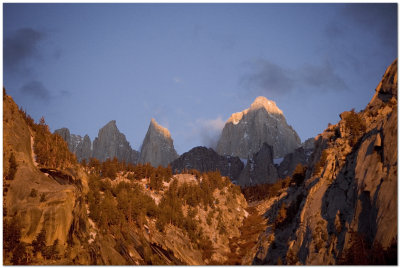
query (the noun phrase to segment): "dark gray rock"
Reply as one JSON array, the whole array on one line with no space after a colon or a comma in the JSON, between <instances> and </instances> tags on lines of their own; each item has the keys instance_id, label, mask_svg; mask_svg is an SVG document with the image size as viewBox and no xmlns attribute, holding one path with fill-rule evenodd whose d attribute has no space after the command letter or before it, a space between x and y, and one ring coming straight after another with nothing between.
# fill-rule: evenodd
<instances>
[{"instance_id":1,"label":"dark gray rock","mask_svg":"<svg viewBox=\"0 0 400 268\"><path fill-rule=\"evenodd\" d=\"M116 121L112 120L102 128L99 130L98 135L93 142L93 151L92 156L100 160L100 161L104 161L109 158L111 159L115 157L120 161L124 161L128 163L137 163L139 153L132 149L124 134L119 131L116 125Z\"/></svg>"},{"instance_id":2,"label":"dark gray rock","mask_svg":"<svg viewBox=\"0 0 400 268\"><path fill-rule=\"evenodd\" d=\"M219 171L222 176L227 176L233 181L237 180L244 166L242 162L238 157L224 156L218 155L213 149L200 146L194 148L187 152L183 154L178 158L171 163L172 170L176 173L179 173L185 170L195 169L201 172L214 171Z\"/></svg>"},{"instance_id":3,"label":"dark gray rock","mask_svg":"<svg viewBox=\"0 0 400 268\"><path fill-rule=\"evenodd\" d=\"M241 158L248 158L260 150L263 143L267 143L273 147L274 153L274 158L284 157L287 154L292 152L301 145L299 137L292 127L288 125L282 111L278 108L274 102L264 97L257 97L250 108L238 113L232 114L223 128L221 136L218 142L216 151L221 155L226 155L237 156Z\"/></svg>"},{"instance_id":4,"label":"dark gray rock","mask_svg":"<svg viewBox=\"0 0 400 268\"><path fill-rule=\"evenodd\" d=\"M278 173L276 168L273 162L273 148L265 142L260 150L254 154L252 158L248 159L247 163L245 167L241 173L239 179L237 183L242 186L248 186L267 183L272 184L276 182L278 178Z\"/></svg>"},{"instance_id":5,"label":"dark gray rock","mask_svg":"<svg viewBox=\"0 0 400 268\"><path fill-rule=\"evenodd\" d=\"M143 141L139 158L139 163L150 163L152 166L157 167L160 165L165 167L174 160L179 157L174 148L173 141L170 134L168 130L160 125L152 118L147 132L144 141Z\"/></svg>"},{"instance_id":6,"label":"dark gray rock","mask_svg":"<svg viewBox=\"0 0 400 268\"><path fill-rule=\"evenodd\" d=\"M284 157L284 159L278 167L278 172L279 178L284 178L292 176L293 172L298 164L306 165L307 163L308 158L311 154L312 153L306 154L306 150L303 149L303 147L299 147L301 148L297 148L294 152L289 154Z\"/></svg>"},{"instance_id":7,"label":"dark gray rock","mask_svg":"<svg viewBox=\"0 0 400 268\"><path fill-rule=\"evenodd\" d=\"M71 142L71 136L70 132L68 128L62 128L54 131L54 133L60 135L67 143L68 147L71 152L73 152L74 147L72 143Z\"/></svg>"},{"instance_id":8,"label":"dark gray rock","mask_svg":"<svg viewBox=\"0 0 400 268\"><path fill-rule=\"evenodd\" d=\"M91 154L91 147L90 149L91 143L90 143L89 147L89 152L84 154L85 156L82 155L82 148L84 140L83 139L80 135L71 134L68 128L62 128L54 131L54 134L55 133L61 136L67 143L70 152L74 153L79 161L80 161L84 158L88 160ZM88 157L86 157L88 153Z\"/></svg>"},{"instance_id":9,"label":"dark gray rock","mask_svg":"<svg viewBox=\"0 0 400 268\"><path fill-rule=\"evenodd\" d=\"M92 144L89 136L87 135L85 135L83 139L77 146L75 154L76 154L77 158L78 161L82 161L83 159L88 160L90 159L92 152L91 148Z\"/></svg>"}]
</instances>

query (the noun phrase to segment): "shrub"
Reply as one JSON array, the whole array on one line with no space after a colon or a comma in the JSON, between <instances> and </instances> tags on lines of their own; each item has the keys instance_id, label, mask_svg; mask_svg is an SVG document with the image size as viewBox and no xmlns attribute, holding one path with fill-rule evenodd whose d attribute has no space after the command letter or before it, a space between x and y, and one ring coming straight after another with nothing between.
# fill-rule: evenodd
<instances>
[{"instance_id":1,"label":"shrub","mask_svg":"<svg viewBox=\"0 0 400 268\"><path fill-rule=\"evenodd\" d=\"M8 180L12 180L16 177L15 176L17 170L18 164L17 166L16 160L14 154L15 153L11 153L9 161L9 169L7 178Z\"/></svg>"},{"instance_id":2,"label":"shrub","mask_svg":"<svg viewBox=\"0 0 400 268\"><path fill-rule=\"evenodd\" d=\"M35 188L32 188L29 196L35 198L37 196L38 192Z\"/></svg>"},{"instance_id":3,"label":"shrub","mask_svg":"<svg viewBox=\"0 0 400 268\"><path fill-rule=\"evenodd\" d=\"M17 244L13 251L13 255L11 261L12 264L15 265L26 265L27 263L26 248L26 244L23 242L21 242Z\"/></svg>"},{"instance_id":4,"label":"shrub","mask_svg":"<svg viewBox=\"0 0 400 268\"><path fill-rule=\"evenodd\" d=\"M46 247L46 231L44 227L44 225L40 232L32 242L33 250L34 254L36 255L37 252L39 252L43 253Z\"/></svg>"},{"instance_id":5,"label":"shrub","mask_svg":"<svg viewBox=\"0 0 400 268\"><path fill-rule=\"evenodd\" d=\"M326 150L323 150L321 154L320 160L315 164L314 168L313 175L316 175L320 173L321 169L323 169L323 167L325 167L326 162L328 154Z\"/></svg>"},{"instance_id":6,"label":"shrub","mask_svg":"<svg viewBox=\"0 0 400 268\"><path fill-rule=\"evenodd\" d=\"M298 186L304 182L302 181L304 181L307 168L308 167L301 165L303 164L298 164L295 169L292 176L292 181Z\"/></svg>"},{"instance_id":7,"label":"shrub","mask_svg":"<svg viewBox=\"0 0 400 268\"><path fill-rule=\"evenodd\" d=\"M21 235L21 231L20 222L18 218L14 217L10 220L5 219L3 223L4 223L3 230L3 247L6 252L10 252L20 243Z\"/></svg>"},{"instance_id":8,"label":"shrub","mask_svg":"<svg viewBox=\"0 0 400 268\"><path fill-rule=\"evenodd\" d=\"M343 114L343 118L345 121L346 128L349 130L351 136L350 139L350 145L353 147L361 135L365 132L366 128L366 127L365 123L357 113L356 113L353 108L351 111Z\"/></svg>"},{"instance_id":9,"label":"shrub","mask_svg":"<svg viewBox=\"0 0 400 268\"><path fill-rule=\"evenodd\" d=\"M393 239L391 246L384 250L380 243L376 241L371 244L362 233L356 232L352 232L350 235L350 240L351 242L350 247L343 250L337 264L354 265L397 265L397 241Z\"/></svg>"}]
</instances>

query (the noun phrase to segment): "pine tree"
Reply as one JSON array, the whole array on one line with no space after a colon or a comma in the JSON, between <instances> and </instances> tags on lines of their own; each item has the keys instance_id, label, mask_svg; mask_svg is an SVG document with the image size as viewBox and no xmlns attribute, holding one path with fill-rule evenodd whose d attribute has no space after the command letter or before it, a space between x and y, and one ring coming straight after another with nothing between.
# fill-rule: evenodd
<instances>
[{"instance_id":1,"label":"pine tree","mask_svg":"<svg viewBox=\"0 0 400 268\"><path fill-rule=\"evenodd\" d=\"M21 242L14 248L13 253L13 255L11 261L12 264L15 265L26 265L27 263L27 258L26 247L25 243Z\"/></svg>"},{"instance_id":2,"label":"pine tree","mask_svg":"<svg viewBox=\"0 0 400 268\"><path fill-rule=\"evenodd\" d=\"M19 244L21 237L21 228L19 220L17 217L14 217L10 220L5 219L3 223L4 223L3 230L3 248L4 248L6 252L10 252Z\"/></svg>"},{"instance_id":3,"label":"pine tree","mask_svg":"<svg viewBox=\"0 0 400 268\"><path fill-rule=\"evenodd\" d=\"M33 251L35 255L39 252L43 253L43 252L46 247L46 231L44 227L44 225L40 232L36 237L36 239L32 241Z\"/></svg>"}]
</instances>

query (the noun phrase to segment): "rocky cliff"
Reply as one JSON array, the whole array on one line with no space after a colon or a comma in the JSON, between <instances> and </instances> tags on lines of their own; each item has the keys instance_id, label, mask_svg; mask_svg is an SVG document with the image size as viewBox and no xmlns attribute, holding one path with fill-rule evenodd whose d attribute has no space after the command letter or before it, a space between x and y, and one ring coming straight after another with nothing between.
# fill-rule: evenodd
<instances>
[{"instance_id":1,"label":"rocky cliff","mask_svg":"<svg viewBox=\"0 0 400 268\"><path fill-rule=\"evenodd\" d=\"M36 161L36 156L34 152L34 141L37 134L27 123L10 96L4 95L3 100L3 144L4 148L3 181L3 213L4 233L10 238L10 232L15 232L19 229L19 237L22 243L31 243L41 231L45 229L44 241L45 245L50 246L57 240L57 250L62 253L68 249L72 251L75 247L67 239L76 239L76 234L86 227L84 221L76 230L71 230L74 220L74 215L85 209L84 204L80 201L83 194L87 192L87 176L73 164L65 169L46 173L41 171L40 166ZM10 172L11 162L15 162L16 170L13 176L4 175ZM20 244L19 248L13 250L13 255L18 254L22 247L29 253L29 248L25 248L24 244ZM10 252L6 252L4 264L10 264ZM8 246L17 239L11 235L11 239L3 240Z\"/></svg>"},{"instance_id":2,"label":"rocky cliff","mask_svg":"<svg viewBox=\"0 0 400 268\"><path fill-rule=\"evenodd\" d=\"M264 97L257 97L248 109L241 112L232 114L224 126L221 136L218 142L216 152L222 155L226 155L237 156L241 158L246 158L250 157L261 149L262 145L266 143L272 146L274 153L273 158L283 157L287 154L292 152L301 145L299 137L292 127L288 125L282 111L278 108L274 102Z\"/></svg>"},{"instance_id":3,"label":"rocky cliff","mask_svg":"<svg viewBox=\"0 0 400 268\"><path fill-rule=\"evenodd\" d=\"M293 152L286 155L281 162L278 167L278 172L279 178L291 177L294 171L298 164L305 165L307 164L313 152L314 148L314 139L309 139L298 148Z\"/></svg>"},{"instance_id":4,"label":"rocky cliff","mask_svg":"<svg viewBox=\"0 0 400 268\"><path fill-rule=\"evenodd\" d=\"M242 186L250 186L258 184L271 184L275 183L278 178L278 173L276 168L273 162L273 148L266 143L264 143L260 150L256 153L250 158L249 158L245 167L241 173L239 179L237 183Z\"/></svg>"},{"instance_id":5,"label":"rocky cliff","mask_svg":"<svg viewBox=\"0 0 400 268\"><path fill-rule=\"evenodd\" d=\"M201 172L214 171L218 170L222 176L227 176L233 181L237 180L244 166L242 162L238 157L224 156L218 155L213 149L199 146L192 149L190 151L183 154L178 158L171 163L172 170L177 173L181 173L185 170L195 169Z\"/></svg>"},{"instance_id":6,"label":"rocky cliff","mask_svg":"<svg viewBox=\"0 0 400 268\"><path fill-rule=\"evenodd\" d=\"M92 145L90 137L87 135L85 135L83 139L84 140L81 140L76 147L75 153L78 161L82 161L84 158L87 162L89 160L92 154Z\"/></svg>"},{"instance_id":7,"label":"rocky cliff","mask_svg":"<svg viewBox=\"0 0 400 268\"><path fill-rule=\"evenodd\" d=\"M128 163L137 163L139 153L132 149L124 134L119 131L116 125L116 121L112 120L99 130L98 135L93 142L93 149L92 156L100 160L100 161L104 161L109 158L111 159L115 157L120 161L124 161Z\"/></svg>"},{"instance_id":8,"label":"rocky cliff","mask_svg":"<svg viewBox=\"0 0 400 268\"><path fill-rule=\"evenodd\" d=\"M155 119L151 119L150 124L142 145L140 153L139 162L142 163L149 163L153 166L156 167L160 165L165 167L174 160L179 157L174 148L173 141L170 134L168 130L157 123Z\"/></svg>"},{"instance_id":9,"label":"rocky cliff","mask_svg":"<svg viewBox=\"0 0 400 268\"><path fill-rule=\"evenodd\" d=\"M58 134L59 135L67 142L69 150L76 155L78 161L82 161L84 159L88 161L92 154L91 143L90 137L87 134L83 139L80 135L70 134L69 128L62 128L54 131L54 133Z\"/></svg>"},{"instance_id":10,"label":"rocky cliff","mask_svg":"<svg viewBox=\"0 0 400 268\"><path fill-rule=\"evenodd\" d=\"M353 111L341 113L341 120L338 124L329 126L324 132L316 137L315 150L306 165L306 169L300 169L293 177L297 183L292 185L264 212L269 224L259 239L257 253L253 261L254 264L272 264L280 262L287 264L308 264L312 265L333 264L397 264L397 114L397 59L386 71L371 101L364 110L358 113Z\"/></svg>"}]
</instances>

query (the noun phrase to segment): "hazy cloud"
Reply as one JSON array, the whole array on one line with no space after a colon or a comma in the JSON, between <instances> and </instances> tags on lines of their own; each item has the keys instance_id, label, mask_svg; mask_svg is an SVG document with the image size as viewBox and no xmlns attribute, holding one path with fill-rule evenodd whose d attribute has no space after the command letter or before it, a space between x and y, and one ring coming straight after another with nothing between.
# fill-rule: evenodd
<instances>
[{"instance_id":1,"label":"hazy cloud","mask_svg":"<svg viewBox=\"0 0 400 268\"><path fill-rule=\"evenodd\" d=\"M261 91L267 92L273 95L280 94L284 94L292 90L294 83L293 78L289 75L288 71L284 69L280 66L267 60L260 59L260 60L245 63L245 66L249 67L249 72L240 79L240 84L246 88L250 90Z\"/></svg>"},{"instance_id":2,"label":"hazy cloud","mask_svg":"<svg viewBox=\"0 0 400 268\"><path fill-rule=\"evenodd\" d=\"M326 91L329 90L346 90L348 87L345 82L337 73L333 67L333 65L326 61L319 65L311 64L307 64L297 69L292 69L284 68L275 63L263 59L250 63L245 64L250 67L250 72L242 76L239 82L244 89L254 91L270 96L285 95L287 94L296 88L306 88L310 90Z\"/></svg>"},{"instance_id":3,"label":"hazy cloud","mask_svg":"<svg viewBox=\"0 0 400 268\"><path fill-rule=\"evenodd\" d=\"M195 127L194 132L199 135L201 143L205 146L208 147L215 149L223 128L225 124L225 121L220 117L222 116L219 116L215 119L197 119L195 123Z\"/></svg>"},{"instance_id":4,"label":"hazy cloud","mask_svg":"<svg viewBox=\"0 0 400 268\"><path fill-rule=\"evenodd\" d=\"M26 64L28 60L39 56L40 54L38 47L39 43L43 40L45 36L44 33L31 28L21 28L12 35L4 39L4 45L3 52L4 56L3 60L5 70L13 72L28 71Z\"/></svg>"},{"instance_id":5,"label":"hazy cloud","mask_svg":"<svg viewBox=\"0 0 400 268\"><path fill-rule=\"evenodd\" d=\"M313 87L320 90L347 90L348 88L345 82L335 71L332 65L327 61L320 65L313 65L307 64L302 68L298 70L299 76L299 82L303 83L306 87Z\"/></svg>"},{"instance_id":6,"label":"hazy cloud","mask_svg":"<svg viewBox=\"0 0 400 268\"><path fill-rule=\"evenodd\" d=\"M47 101L50 100L51 96L50 91L44 86L42 82L36 80L32 80L23 85L20 89L21 93L31 96L39 100Z\"/></svg>"}]
</instances>

